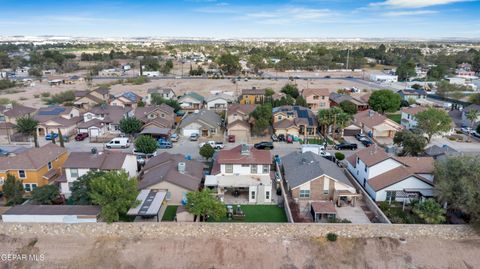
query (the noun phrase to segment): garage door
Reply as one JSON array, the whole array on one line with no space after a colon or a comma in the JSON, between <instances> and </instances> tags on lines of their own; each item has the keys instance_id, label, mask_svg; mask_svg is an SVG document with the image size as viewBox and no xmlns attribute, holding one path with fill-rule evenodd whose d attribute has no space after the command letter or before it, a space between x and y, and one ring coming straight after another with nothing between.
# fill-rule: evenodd
<instances>
[{"instance_id":1,"label":"garage door","mask_svg":"<svg viewBox=\"0 0 480 269\"><path fill-rule=\"evenodd\" d=\"M183 129L182 133L184 137L185 136L187 136L188 137L195 133L198 134L200 134L198 129Z\"/></svg>"},{"instance_id":2,"label":"garage door","mask_svg":"<svg viewBox=\"0 0 480 269\"><path fill-rule=\"evenodd\" d=\"M344 136L355 136L355 135L360 133L362 131L359 129L344 129Z\"/></svg>"},{"instance_id":3,"label":"garage door","mask_svg":"<svg viewBox=\"0 0 480 269\"><path fill-rule=\"evenodd\" d=\"M99 130L97 129L90 129L90 135L91 137L95 137L99 136Z\"/></svg>"},{"instance_id":4,"label":"garage door","mask_svg":"<svg viewBox=\"0 0 480 269\"><path fill-rule=\"evenodd\" d=\"M228 135L235 135L235 138L236 142L248 142L248 132L245 130L229 130L228 133Z\"/></svg>"}]
</instances>

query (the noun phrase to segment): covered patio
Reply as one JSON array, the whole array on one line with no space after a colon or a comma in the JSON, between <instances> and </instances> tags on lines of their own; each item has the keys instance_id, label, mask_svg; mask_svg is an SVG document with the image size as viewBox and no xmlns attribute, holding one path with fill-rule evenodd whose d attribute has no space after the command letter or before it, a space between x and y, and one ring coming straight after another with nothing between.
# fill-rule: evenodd
<instances>
[{"instance_id":1,"label":"covered patio","mask_svg":"<svg viewBox=\"0 0 480 269\"><path fill-rule=\"evenodd\" d=\"M160 218L159 214L161 210L165 211L166 206L163 206L167 195L166 191L163 191L155 189L145 190L141 190L136 199L140 201L139 205L135 207L130 209L127 213L128 216L134 216L136 221L149 221L156 220L156 222L160 222Z\"/></svg>"},{"instance_id":2,"label":"covered patio","mask_svg":"<svg viewBox=\"0 0 480 269\"><path fill-rule=\"evenodd\" d=\"M270 175L239 175L235 176L227 175L207 175L205 181L205 186L217 193L217 197L224 203L242 204L271 204L276 202L273 195L277 196L272 193L272 180Z\"/></svg>"},{"instance_id":3,"label":"covered patio","mask_svg":"<svg viewBox=\"0 0 480 269\"><path fill-rule=\"evenodd\" d=\"M315 202L311 202L311 211L312 217L314 222L328 222L336 219L336 215L337 213L334 202L332 201L319 201Z\"/></svg>"}]
</instances>

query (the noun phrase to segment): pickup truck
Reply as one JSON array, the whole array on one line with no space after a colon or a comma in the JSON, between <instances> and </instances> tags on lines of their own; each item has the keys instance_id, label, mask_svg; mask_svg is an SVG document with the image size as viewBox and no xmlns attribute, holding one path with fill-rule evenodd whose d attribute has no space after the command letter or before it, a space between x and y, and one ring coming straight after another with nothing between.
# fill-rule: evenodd
<instances>
[{"instance_id":1,"label":"pickup truck","mask_svg":"<svg viewBox=\"0 0 480 269\"><path fill-rule=\"evenodd\" d=\"M208 141L206 142L200 143L199 146L200 148L204 146L205 144L209 144L212 148L217 149L223 149L224 147L224 143L222 142Z\"/></svg>"}]
</instances>

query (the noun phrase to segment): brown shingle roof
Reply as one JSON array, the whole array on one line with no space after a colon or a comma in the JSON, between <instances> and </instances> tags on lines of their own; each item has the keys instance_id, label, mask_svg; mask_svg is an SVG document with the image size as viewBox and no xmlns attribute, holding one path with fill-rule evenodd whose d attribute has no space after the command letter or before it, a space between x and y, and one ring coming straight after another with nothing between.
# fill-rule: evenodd
<instances>
[{"instance_id":1,"label":"brown shingle roof","mask_svg":"<svg viewBox=\"0 0 480 269\"><path fill-rule=\"evenodd\" d=\"M265 95L266 89L261 89L254 88L250 89L242 89L242 95Z\"/></svg>"},{"instance_id":2,"label":"brown shingle roof","mask_svg":"<svg viewBox=\"0 0 480 269\"><path fill-rule=\"evenodd\" d=\"M381 174L375 177L368 180L368 184L374 189L372 190L378 191L392 185L402 181L403 180L410 177L414 177L430 185L434 184L427 179L415 174L409 167L401 166Z\"/></svg>"},{"instance_id":3,"label":"brown shingle roof","mask_svg":"<svg viewBox=\"0 0 480 269\"><path fill-rule=\"evenodd\" d=\"M227 115L230 115L236 113L249 114L255 110L256 106L255 104L232 104L228 106Z\"/></svg>"},{"instance_id":4,"label":"brown shingle roof","mask_svg":"<svg viewBox=\"0 0 480 269\"><path fill-rule=\"evenodd\" d=\"M363 124L371 129L381 124L389 122L387 123L400 129L402 128L401 126L394 122L390 120L385 116L373 111L374 110L367 110L359 112L358 113L354 115L354 123L359 126L361 126L362 122Z\"/></svg>"},{"instance_id":5,"label":"brown shingle roof","mask_svg":"<svg viewBox=\"0 0 480 269\"><path fill-rule=\"evenodd\" d=\"M428 108L425 107L417 106L415 107L405 107L400 110L404 113L405 113L413 115L415 115L420 112L424 111Z\"/></svg>"},{"instance_id":6,"label":"brown shingle roof","mask_svg":"<svg viewBox=\"0 0 480 269\"><path fill-rule=\"evenodd\" d=\"M272 157L270 151L264 150L258 150L252 147L249 148L249 155L241 155L242 145L238 146L228 150L222 150L218 153L216 161L220 164L272 164Z\"/></svg>"},{"instance_id":7,"label":"brown shingle roof","mask_svg":"<svg viewBox=\"0 0 480 269\"><path fill-rule=\"evenodd\" d=\"M310 95L324 96L328 96L330 95L330 91L328 89L324 88L309 88L307 89L303 89L302 91L302 95L305 97L312 96Z\"/></svg>"},{"instance_id":8,"label":"brown shingle roof","mask_svg":"<svg viewBox=\"0 0 480 269\"><path fill-rule=\"evenodd\" d=\"M411 172L415 173L433 173L434 169L434 161L433 157L395 157L395 159L401 162L408 167Z\"/></svg>"},{"instance_id":9,"label":"brown shingle roof","mask_svg":"<svg viewBox=\"0 0 480 269\"><path fill-rule=\"evenodd\" d=\"M30 114L36 111L36 109L29 107L17 104L16 104L14 105L13 105L12 109L7 110L3 112L3 114L9 117L13 118L20 117L25 115Z\"/></svg>"},{"instance_id":10,"label":"brown shingle roof","mask_svg":"<svg viewBox=\"0 0 480 269\"><path fill-rule=\"evenodd\" d=\"M347 159L355 168L356 164L356 161L357 157L369 167L388 159L391 158L383 149L379 148L378 149L376 145L373 145L373 146L360 150L349 156Z\"/></svg>"},{"instance_id":11,"label":"brown shingle roof","mask_svg":"<svg viewBox=\"0 0 480 269\"><path fill-rule=\"evenodd\" d=\"M334 214L336 213L336 209L334 203L331 201L315 201L317 202L312 202L311 205L312 208L315 213L330 214Z\"/></svg>"},{"instance_id":12,"label":"brown shingle roof","mask_svg":"<svg viewBox=\"0 0 480 269\"><path fill-rule=\"evenodd\" d=\"M56 159L63 154L67 152L66 149L51 143L49 143L39 148L32 148L18 154L14 156L9 156L0 160L0 170L4 171L9 170L37 170L46 165L47 163Z\"/></svg>"},{"instance_id":13,"label":"brown shingle roof","mask_svg":"<svg viewBox=\"0 0 480 269\"><path fill-rule=\"evenodd\" d=\"M198 189L203 177L203 164L197 161L191 160L185 160L185 156L181 154L171 154L167 152L164 152L150 159L142 170L143 174L138 186L141 189L166 181L170 183L192 191ZM184 161L186 170L184 174L180 173L178 170L178 163Z\"/></svg>"},{"instance_id":14,"label":"brown shingle roof","mask_svg":"<svg viewBox=\"0 0 480 269\"><path fill-rule=\"evenodd\" d=\"M241 120L236 120L232 122L227 125L227 129L229 129L236 125L239 125L247 129L250 129L250 124L249 126L248 122Z\"/></svg>"},{"instance_id":15,"label":"brown shingle roof","mask_svg":"<svg viewBox=\"0 0 480 269\"><path fill-rule=\"evenodd\" d=\"M106 170L118 170L122 168L125 159L128 154L121 152L105 151L97 154L93 154L89 152L71 152L69 156L62 167L66 168L84 168Z\"/></svg>"}]
</instances>

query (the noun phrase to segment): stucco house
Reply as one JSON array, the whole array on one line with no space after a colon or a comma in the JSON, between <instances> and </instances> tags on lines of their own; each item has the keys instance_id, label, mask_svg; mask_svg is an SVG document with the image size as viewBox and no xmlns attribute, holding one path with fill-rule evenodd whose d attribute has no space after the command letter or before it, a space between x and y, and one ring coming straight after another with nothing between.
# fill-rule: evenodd
<instances>
[{"instance_id":1,"label":"stucco house","mask_svg":"<svg viewBox=\"0 0 480 269\"><path fill-rule=\"evenodd\" d=\"M310 135L312 136L317 134L318 126L318 122L315 113L311 110L305 107L297 106L290 106L286 105L284 106L276 107L272 109L273 119L273 127L274 131L277 136L281 134L285 135L291 135L295 137L302 135Z\"/></svg>"},{"instance_id":2,"label":"stucco house","mask_svg":"<svg viewBox=\"0 0 480 269\"><path fill-rule=\"evenodd\" d=\"M112 106L118 106L123 107L136 108L139 102L142 101L142 97L133 92L129 91L128 91L116 96L111 100L109 104Z\"/></svg>"},{"instance_id":3,"label":"stucco house","mask_svg":"<svg viewBox=\"0 0 480 269\"><path fill-rule=\"evenodd\" d=\"M201 110L187 115L182 121L179 127L183 136L190 136L195 133L203 137L214 136L212 135L222 134L222 120L220 116L215 112L210 110L203 109Z\"/></svg>"},{"instance_id":4,"label":"stucco house","mask_svg":"<svg viewBox=\"0 0 480 269\"><path fill-rule=\"evenodd\" d=\"M264 102L266 89L258 89L255 87L250 88L252 89L242 89L241 94L239 98L239 103L242 104L263 104Z\"/></svg>"},{"instance_id":5,"label":"stucco house","mask_svg":"<svg viewBox=\"0 0 480 269\"><path fill-rule=\"evenodd\" d=\"M77 133L88 133L90 137L95 137L102 136L108 133L113 134L118 134L121 132L119 126L120 120L124 118L133 116L133 112L131 108L118 106L101 105L92 108L88 112L84 113L83 118L83 122L79 123L77 127Z\"/></svg>"},{"instance_id":6,"label":"stucco house","mask_svg":"<svg viewBox=\"0 0 480 269\"><path fill-rule=\"evenodd\" d=\"M177 96L176 95L172 88L157 87L155 88L151 88L147 90L147 94L144 99L145 103L149 106L152 102L152 97L153 95L157 95L163 98L163 99L170 100L176 99Z\"/></svg>"},{"instance_id":7,"label":"stucco house","mask_svg":"<svg viewBox=\"0 0 480 269\"><path fill-rule=\"evenodd\" d=\"M309 109L310 109L315 112L316 112L323 109L328 109L330 106L329 96L330 94L329 90L325 88L318 88L314 89L310 88L307 88L302 90L301 94L304 99L305 99Z\"/></svg>"},{"instance_id":8,"label":"stucco house","mask_svg":"<svg viewBox=\"0 0 480 269\"><path fill-rule=\"evenodd\" d=\"M137 163L136 156L124 152L104 151L102 152L71 152L63 165L64 173L57 181L60 185L61 193L68 197L71 195L71 188L73 183L80 177L86 174L90 171L115 171L122 170L128 173L129 177L135 177L137 174Z\"/></svg>"},{"instance_id":9,"label":"stucco house","mask_svg":"<svg viewBox=\"0 0 480 269\"><path fill-rule=\"evenodd\" d=\"M256 105L252 104L245 105L239 104L233 104L228 107L226 116L227 120L227 135L234 135L237 142L248 142L250 138L251 134L250 117L250 113L255 110Z\"/></svg>"},{"instance_id":10,"label":"stucco house","mask_svg":"<svg viewBox=\"0 0 480 269\"><path fill-rule=\"evenodd\" d=\"M343 202L348 203L354 203L354 198L357 194L355 189L342 170L334 163L310 151L305 152L293 152L281 158L284 171L284 178L292 197L297 203L301 209L301 211L310 210L309 203L316 201L334 201L335 204L339 205Z\"/></svg>"},{"instance_id":11,"label":"stucco house","mask_svg":"<svg viewBox=\"0 0 480 269\"><path fill-rule=\"evenodd\" d=\"M186 203L186 194L191 191L195 191L199 189L203 178L203 173L204 165L200 162L193 160L186 160L185 156L181 154L171 154L167 152L164 152L150 159L143 168L140 174L138 187L141 189L145 189L166 191L166 200L169 205L180 205Z\"/></svg>"},{"instance_id":12,"label":"stucco house","mask_svg":"<svg viewBox=\"0 0 480 269\"><path fill-rule=\"evenodd\" d=\"M232 95L224 93L216 93L211 95L210 95L205 98L206 108L210 110L223 111L227 110L228 105L234 103L237 99Z\"/></svg>"},{"instance_id":13,"label":"stucco house","mask_svg":"<svg viewBox=\"0 0 480 269\"><path fill-rule=\"evenodd\" d=\"M358 112L359 111L363 111L368 109L369 107L368 102L366 102L359 98L356 98L346 94L341 94L333 92L329 94L330 106L331 107L340 106L341 103L347 101L353 103L356 107Z\"/></svg>"},{"instance_id":14,"label":"stucco house","mask_svg":"<svg viewBox=\"0 0 480 269\"><path fill-rule=\"evenodd\" d=\"M408 202L412 199L417 199L423 197L433 197L433 182L434 161L432 157L402 157L390 156L382 149L374 145L356 152L347 158L348 164L348 170L357 181L367 192L374 201L404 201Z\"/></svg>"},{"instance_id":15,"label":"stucco house","mask_svg":"<svg viewBox=\"0 0 480 269\"><path fill-rule=\"evenodd\" d=\"M79 108L87 110L95 106L103 103L108 104L110 101L112 97L109 93L109 89L107 88L101 87L91 91L77 91L75 92L76 100L75 98L74 105Z\"/></svg>"},{"instance_id":16,"label":"stucco house","mask_svg":"<svg viewBox=\"0 0 480 269\"><path fill-rule=\"evenodd\" d=\"M396 92L402 97L402 100L407 101L415 100L415 101L423 99L424 101L427 97L427 93L425 90L421 89L403 89Z\"/></svg>"},{"instance_id":17,"label":"stucco house","mask_svg":"<svg viewBox=\"0 0 480 269\"><path fill-rule=\"evenodd\" d=\"M38 137L41 137L52 132L57 133L59 128L63 135L71 135L75 133L77 123L81 122L80 114L79 110L74 107L50 106L38 109L34 117L39 123L38 125L37 132Z\"/></svg>"},{"instance_id":18,"label":"stucco house","mask_svg":"<svg viewBox=\"0 0 480 269\"><path fill-rule=\"evenodd\" d=\"M376 138L393 138L396 132L402 130L403 127L385 116L374 111L369 109L370 110L361 111L354 115L353 124L361 128L364 133L371 137Z\"/></svg>"},{"instance_id":19,"label":"stucco house","mask_svg":"<svg viewBox=\"0 0 480 269\"><path fill-rule=\"evenodd\" d=\"M414 106L416 107L405 107L401 109L401 125L405 127L407 129L411 129L416 127L417 125L417 121L415 117L416 114L424 111L428 108L419 106Z\"/></svg>"},{"instance_id":20,"label":"stucco house","mask_svg":"<svg viewBox=\"0 0 480 269\"><path fill-rule=\"evenodd\" d=\"M272 163L272 157L270 151L258 150L245 144L242 144L231 149L219 151L216 157L212 168L211 175L207 175L205 179L205 187L212 189L216 192L219 199L227 203L232 202L237 203L260 204L270 204L274 202L272 198L272 176L270 172L270 167Z\"/></svg>"},{"instance_id":21,"label":"stucco house","mask_svg":"<svg viewBox=\"0 0 480 269\"><path fill-rule=\"evenodd\" d=\"M204 98L204 97L197 93L193 92L190 92L185 94L178 99L181 109L182 110L186 112L192 112L203 108Z\"/></svg>"}]
</instances>

